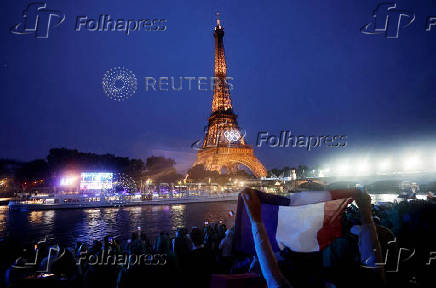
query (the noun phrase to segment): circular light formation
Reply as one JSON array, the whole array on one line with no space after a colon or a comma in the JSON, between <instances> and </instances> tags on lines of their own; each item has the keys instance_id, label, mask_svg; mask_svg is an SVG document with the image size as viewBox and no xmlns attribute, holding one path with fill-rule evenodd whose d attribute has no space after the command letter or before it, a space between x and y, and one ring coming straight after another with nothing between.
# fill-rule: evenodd
<instances>
[{"instance_id":1,"label":"circular light formation","mask_svg":"<svg viewBox=\"0 0 436 288\"><path fill-rule=\"evenodd\" d=\"M224 132L224 136L228 142L234 142L238 141L241 137L241 135L238 130L227 130L225 131Z\"/></svg>"},{"instance_id":2,"label":"circular light formation","mask_svg":"<svg viewBox=\"0 0 436 288\"><path fill-rule=\"evenodd\" d=\"M132 71L127 69L123 67L116 67L107 71L104 75L102 81L102 85L104 93L111 99L119 102L127 100L130 97L136 92L137 88L137 79L135 75Z\"/></svg>"}]
</instances>

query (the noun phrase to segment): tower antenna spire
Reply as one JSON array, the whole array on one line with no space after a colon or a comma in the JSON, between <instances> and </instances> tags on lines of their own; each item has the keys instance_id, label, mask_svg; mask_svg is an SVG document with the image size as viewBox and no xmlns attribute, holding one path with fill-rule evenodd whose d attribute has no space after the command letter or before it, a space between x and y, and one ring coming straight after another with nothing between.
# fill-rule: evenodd
<instances>
[{"instance_id":1,"label":"tower antenna spire","mask_svg":"<svg viewBox=\"0 0 436 288\"><path fill-rule=\"evenodd\" d=\"M219 18L220 14L218 10L216 13L217 19L217 26L220 27L220 19Z\"/></svg>"}]
</instances>

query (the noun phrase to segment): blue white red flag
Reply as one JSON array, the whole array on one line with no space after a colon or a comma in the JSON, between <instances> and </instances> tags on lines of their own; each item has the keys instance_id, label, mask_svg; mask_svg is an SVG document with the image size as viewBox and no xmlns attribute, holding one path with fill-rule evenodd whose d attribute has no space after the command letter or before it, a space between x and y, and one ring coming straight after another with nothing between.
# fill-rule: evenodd
<instances>
[{"instance_id":1,"label":"blue white red flag","mask_svg":"<svg viewBox=\"0 0 436 288\"><path fill-rule=\"evenodd\" d=\"M264 224L274 251L282 250L286 247L295 252L314 252L323 250L326 247L335 239L342 235L342 228L341 219L347 205L352 202L352 195L360 190L355 189L347 190L315 191L308 191L291 194L290 197L279 196L256 191L262 204L261 210L262 218ZM235 226L235 230L234 246L236 250L250 254L255 253L250 221L247 214L242 198L239 195Z\"/></svg>"}]
</instances>

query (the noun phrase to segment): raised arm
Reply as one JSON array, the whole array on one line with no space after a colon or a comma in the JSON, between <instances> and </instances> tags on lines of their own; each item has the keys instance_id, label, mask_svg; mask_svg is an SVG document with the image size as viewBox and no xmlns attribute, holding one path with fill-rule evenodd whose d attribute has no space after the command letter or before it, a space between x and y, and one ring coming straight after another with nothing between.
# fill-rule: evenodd
<instances>
[{"instance_id":1,"label":"raised arm","mask_svg":"<svg viewBox=\"0 0 436 288\"><path fill-rule=\"evenodd\" d=\"M276 287L292 287L281 272L278 265L277 260L274 254L264 225L261 216L261 203L255 191L246 187L241 193L252 227L252 232L255 245L255 250L261 266L262 273L266 281L269 288Z\"/></svg>"},{"instance_id":2,"label":"raised arm","mask_svg":"<svg viewBox=\"0 0 436 288\"><path fill-rule=\"evenodd\" d=\"M381 247L379 242L375 225L373 219L371 209L371 198L366 192L362 190L361 193L357 194L353 197L359 209L361 221L361 230L359 236L359 241L358 245L361 258L361 262L363 266L368 268L377 269L381 279L384 283L385 279L383 266L376 264L383 262L382 257Z\"/></svg>"}]
</instances>

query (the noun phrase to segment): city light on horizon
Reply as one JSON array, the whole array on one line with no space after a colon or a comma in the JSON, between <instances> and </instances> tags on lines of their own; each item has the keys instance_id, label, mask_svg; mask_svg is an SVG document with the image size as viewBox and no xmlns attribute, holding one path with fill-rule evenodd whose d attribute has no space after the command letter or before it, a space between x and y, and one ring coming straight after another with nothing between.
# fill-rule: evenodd
<instances>
[{"instance_id":1,"label":"city light on horizon","mask_svg":"<svg viewBox=\"0 0 436 288\"><path fill-rule=\"evenodd\" d=\"M63 187L72 186L75 184L77 184L78 176L74 176L69 175L65 176L62 176L60 180L59 185Z\"/></svg>"},{"instance_id":2,"label":"city light on horizon","mask_svg":"<svg viewBox=\"0 0 436 288\"><path fill-rule=\"evenodd\" d=\"M423 152L415 152L413 153L407 152L400 153L382 157L375 155L366 155L364 158L357 154L352 155L347 158L337 159L321 166L317 173L319 177L339 176L343 177L350 176L366 176L385 175L420 173L432 172L436 171L436 155L431 157L423 158Z\"/></svg>"}]
</instances>

